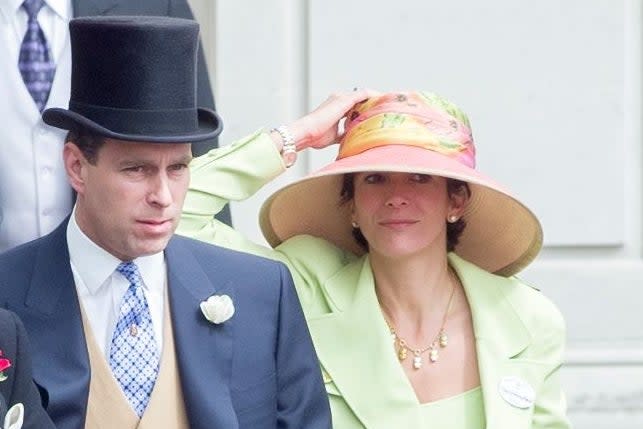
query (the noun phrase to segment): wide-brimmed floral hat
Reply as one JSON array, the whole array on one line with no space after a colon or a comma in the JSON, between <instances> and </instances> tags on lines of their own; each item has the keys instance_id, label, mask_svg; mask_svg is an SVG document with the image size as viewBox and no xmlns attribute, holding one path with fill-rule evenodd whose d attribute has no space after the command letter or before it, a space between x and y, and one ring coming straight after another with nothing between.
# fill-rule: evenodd
<instances>
[{"instance_id":1,"label":"wide-brimmed floral hat","mask_svg":"<svg viewBox=\"0 0 643 429\"><path fill-rule=\"evenodd\" d=\"M528 265L536 256L542 246L542 229L538 220L530 210L501 186L475 169L475 149L468 118L457 106L435 94L423 92L399 92L380 95L358 104L347 114L346 132L340 144L338 157L333 163L275 192L263 205L260 216L261 228L268 242L274 247L292 236L307 234L323 238L346 250L359 254L366 252L354 239L352 233L350 204L340 204L343 174L370 171L409 172L441 176L467 182L472 193L462 217L467 224L454 251L463 258L491 272L506 276L513 275Z\"/></svg>"}]
</instances>

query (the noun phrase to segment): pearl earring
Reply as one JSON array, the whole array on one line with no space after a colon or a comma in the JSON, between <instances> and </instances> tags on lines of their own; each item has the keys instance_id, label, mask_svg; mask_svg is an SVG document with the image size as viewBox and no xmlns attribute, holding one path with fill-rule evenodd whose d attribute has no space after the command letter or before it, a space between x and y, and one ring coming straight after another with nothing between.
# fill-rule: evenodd
<instances>
[{"instance_id":1,"label":"pearl earring","mask_svg":"<svg viewBox=\"0 0 643 429\"><path fill-rule=\"evenodd\" d=\"M455 223L458 219L459 218L455 215L450 215L448 218L448 222L451 223Z\"/></svg>"},{"instance_id":2,"label":"pearl earring","mask_svg":"<svg viewBox=\"0 0 643 429\"><path fill-rule=\"evenodd\" d=\"M351 223L352 227L356 229L360 227L359 226L356 221L352 221Z\"/></svg>"}]
</instances>

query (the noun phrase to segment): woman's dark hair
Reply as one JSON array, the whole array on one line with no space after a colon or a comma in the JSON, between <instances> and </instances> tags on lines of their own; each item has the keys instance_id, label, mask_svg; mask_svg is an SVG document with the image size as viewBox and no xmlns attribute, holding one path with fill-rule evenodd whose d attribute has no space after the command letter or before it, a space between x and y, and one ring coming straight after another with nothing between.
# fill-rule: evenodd
<instances>
[{"instance_id":1,"label":"woman's dark hair","mask_svg":"<svg viewBox=\"0 0 643 429\"><path fill-rule=\"evenodd\" d=\"M452 223L447 222L447 251L453 251L457 245L462 234L466 226L465 220L461 218ZM343 175L342 186L340 193L340 205L346 204L354 198L354 183L355 173L348 173ZM471 196L470 188L466 182L450 178L446 178L448 195L451 196L465 191L467 196ZM361 231L358 227L352 229L352 235L358 244L368 252L370 246Z\"/></svg>"},{"instance_id":2,"label":"woman's dark hair","mask_svg":"<svg viewBox=\"0 0 643 429\"><path fill-rule=\"evenodd\" d=\"M67 135L65 141L70 142L76 145L90 164L95 165L98 159L98 153L105 141L103 137L91 132L84 128L75 128L77 129L70 130Z\"/></svg>"}]
</instances>

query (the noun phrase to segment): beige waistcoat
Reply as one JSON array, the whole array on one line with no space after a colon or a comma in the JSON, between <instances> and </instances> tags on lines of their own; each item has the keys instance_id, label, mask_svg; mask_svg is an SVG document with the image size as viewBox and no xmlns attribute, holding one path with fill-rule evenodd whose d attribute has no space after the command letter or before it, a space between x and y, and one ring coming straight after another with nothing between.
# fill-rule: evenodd
<instances>
[{"instance_id":1,"label":"beige waistcoat","mask_svg":"<svg viewBox=\"0 0 643 429\"><path fill-rule=\"evenodd\" d=\"M146 410L140 420L130 405L112 373L107 361L97 345L89 323L83 309L81 311L91 370L91 374L85 429L153 429L164 428L189 429L175 354L174 340L169 308L169 303L166 296L164 308L163 348L160 363L159 374Z\"/></svg>"}]
</instances>

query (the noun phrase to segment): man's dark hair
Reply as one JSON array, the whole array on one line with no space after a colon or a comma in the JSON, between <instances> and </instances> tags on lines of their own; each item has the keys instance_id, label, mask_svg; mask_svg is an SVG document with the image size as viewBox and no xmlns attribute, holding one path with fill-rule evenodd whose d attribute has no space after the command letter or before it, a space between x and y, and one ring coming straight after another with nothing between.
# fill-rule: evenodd
<instances>
[{"instance_id":1,"label":"man's dark hair","mask_svg":"<svg viewBox=\"0 0 643 429\"><path fill-rule=\"evenodd\" d=\"M70 130L67 135L65 141L70 142L76 145L90 164L95 165L98 159L98 152L105 142L105 138L84 128L75 128L77 129Z\"/></svg>"}]
</instances>

